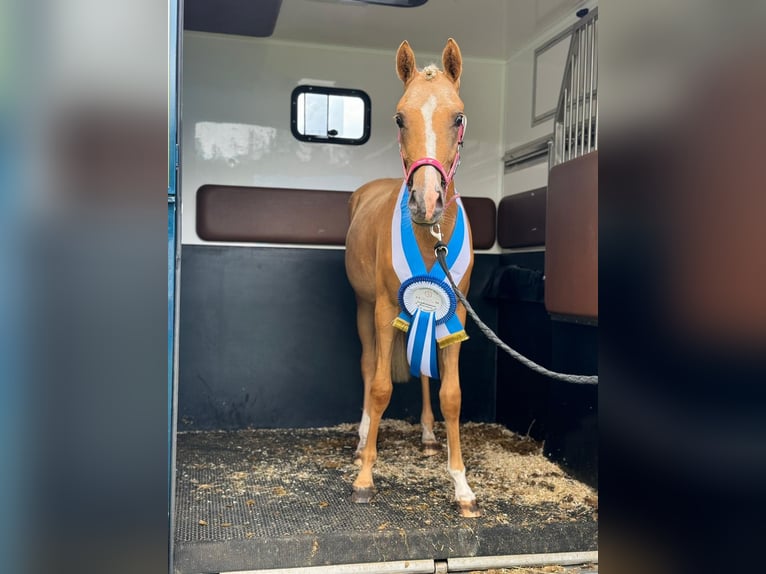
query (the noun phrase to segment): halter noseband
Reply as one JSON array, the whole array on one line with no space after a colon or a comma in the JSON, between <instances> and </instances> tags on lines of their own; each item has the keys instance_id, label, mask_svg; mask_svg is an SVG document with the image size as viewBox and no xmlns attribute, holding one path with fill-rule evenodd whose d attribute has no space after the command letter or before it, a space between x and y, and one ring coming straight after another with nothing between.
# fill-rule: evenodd
<instances>
[{"instance_id":1,"label":"halter noseband","mask_svg":"<svg viewBox=\"0 0 766 574\"><path fill-rule=\"evenodd\" d=\"M467 120L464 115L460 127L459 125L458 133L457 150L449 172L445 170L443 164L438 160L434 158L426 157L419 159L413 162L408 169L401 149L401 131L398 132L398 139L400 152L405 178L408 186L415 171L422 166L429 165L437 169L441 175L446 192L446 188L452 180L457 169L460 163L460 153L463 143L463 137Z\"/></svg>"}]
</instances>

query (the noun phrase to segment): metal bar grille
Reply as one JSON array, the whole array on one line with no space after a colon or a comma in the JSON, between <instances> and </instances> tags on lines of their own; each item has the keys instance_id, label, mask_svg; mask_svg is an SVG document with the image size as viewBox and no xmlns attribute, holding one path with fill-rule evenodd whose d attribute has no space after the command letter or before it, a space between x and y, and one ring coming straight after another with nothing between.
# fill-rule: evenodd
<instances>
[{"instance_id":1,"label":"metal bar grille","mask_svg":"<svg viewBox=\"0 0 766 574\"><path fill-rule=\"evenodd\" d=\"M576 158L598 149L598 67L597 34L598 10L596 7L573 27L554 123L553 156L548 163L551 168L559 164Z\"/></svg>"}]
</instances>

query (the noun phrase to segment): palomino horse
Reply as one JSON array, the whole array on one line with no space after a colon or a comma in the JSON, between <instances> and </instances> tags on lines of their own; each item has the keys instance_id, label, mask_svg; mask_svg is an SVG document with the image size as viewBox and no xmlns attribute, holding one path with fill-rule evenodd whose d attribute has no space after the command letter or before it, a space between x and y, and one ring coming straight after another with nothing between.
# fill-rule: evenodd
<instances>
[{"instance_id":1,"label":"palomino horse","mask_svg":"<svg viewBox=\"0 0 766 574\"><path fill-rule=\"evenodd\" d=\"M428 454L434 454L438 445L433 432L434 416L430 407L429 376L441 379L439 398L447 432L448 471L454 483L456 500L462 516L472 517L480 514L474 494L467 483L460 444L459 423L461 396L458 373L459 342L464 339L465 309L454 301L454 293L439 274L433 247L440 232L453 260L453 276L462 292L467 292L473 261L470 230L452 180L457 165L466 120L459 92L462 60L458 44L450 37L442 53L443 71L432 65L418 71L414 54L406 40L400 45L396 57L397 74L405 86L395 114L405 178L373 180L356 190L350 201L351 221L346 240L346 271L357 298L357 326L362 345L361 369L364 382L364 401L357 453L362 465L353 487L353 502L369 503L374 489L372 469L377 456L376 444L379 424L393 391L392 380L407 381L410 375L420 376L423 393L423 444ZM416 274L414 288L403 290L411 282L410 271ZM407 349L403 343L406 329ZM435 274L435 279L424 275Z\"/></svg>"}]
</instances>

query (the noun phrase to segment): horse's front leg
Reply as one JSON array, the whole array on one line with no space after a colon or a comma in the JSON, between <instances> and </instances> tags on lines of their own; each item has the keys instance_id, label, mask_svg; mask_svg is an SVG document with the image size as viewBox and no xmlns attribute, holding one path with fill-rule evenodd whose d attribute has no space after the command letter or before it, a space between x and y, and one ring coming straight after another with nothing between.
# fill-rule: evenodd
<instances>
[{"instance_id":1,"label":"horse's front leg","mask_svg":"<svg viewBox=\"0 0 766 574\"><path fill-rule=\"evenodd\" d=\"M430 378L426 375L421 375L422 399L422 408L421 417L422 435L421 442L424 455L431 456L436 454L440 451L441 445L437 440L434 433L434 427L435 419L431 405L430 386Z\"/></svg>"},{"instance_id":2,"label":"horse's front leg","mask_svg":"<svg viewBox=\"0 0 766 574\"><path fill-rule=\"evenodd\" d=\"M460 515L464 517L477 517L481 515L474 493L467 483L460 442L459 421L461 405L461 392L458 371L458 362L460 343L455 343L442 350L440 354L441 362L440 366L442 378L439 395L441 411L444 417L447 436L448 459L447 468L455 488L455 499L459 508Z\"/></svg>"},{"instance_id":3,"label":"horse's front leg","mask_svg":"<svg viewBox=\"0 0 766 574\"><path fill-rule=\"evenodd\" d=\"M359 441L355 453L355 464L361 464L361 453L366 444L369 430L369 402L370 390L375 371L376 358L375 353L375 332L374 305L357 297L357 326L360 339L362 345L361 370L364 383L364 390L363 411L358 431Z\"/></svg>"},{"instance_id":4,"label":"horse's front leg","mask_svg":"<svg viewBox=\"0 0 766 574\"><path fill-rule=\"evenodd\" d=\"M376 304L375 311L375 351L376 355L375 372L370 385L367 400L367 408L369 417L366 442L360 453L361 467L358 475L353 484L352 501L356 503L369 503L374 491L372 468L377 456L377 436L381 418L390 401L393 387L391 375L391 359L394 334L394 328L391 324L397 312L395 307L389 304Z\"/></svg>"}]
</instances>

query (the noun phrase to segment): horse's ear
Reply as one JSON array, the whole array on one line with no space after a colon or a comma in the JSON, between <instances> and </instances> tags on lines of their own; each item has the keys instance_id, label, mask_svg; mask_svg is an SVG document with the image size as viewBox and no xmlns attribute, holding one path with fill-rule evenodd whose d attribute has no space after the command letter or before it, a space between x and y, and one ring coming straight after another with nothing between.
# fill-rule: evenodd
<instances>
[{"instance_id":1,"label":"horse's ear","mask_svg":"<svg viewBox=\"0 0 766 574\"><path fill-rule=\"evenodd\" d=\"M449 38L442 54L442 65L445 74L459 87L459 82L462 71L462 56L458 45L453 38Z\"/></svg>"},{"instance_id":2,"label":"horse's ear","mask_svg":"<svg viewBox=\"0 0 766 574\"><path fill-rule=\"evenodd\" d=\"M397 51L396 59L398 76L405 85L413 78L416 72L416 67L415 56L408 42L405 40L400 45Z\"/></svg>"}]
</instances>

